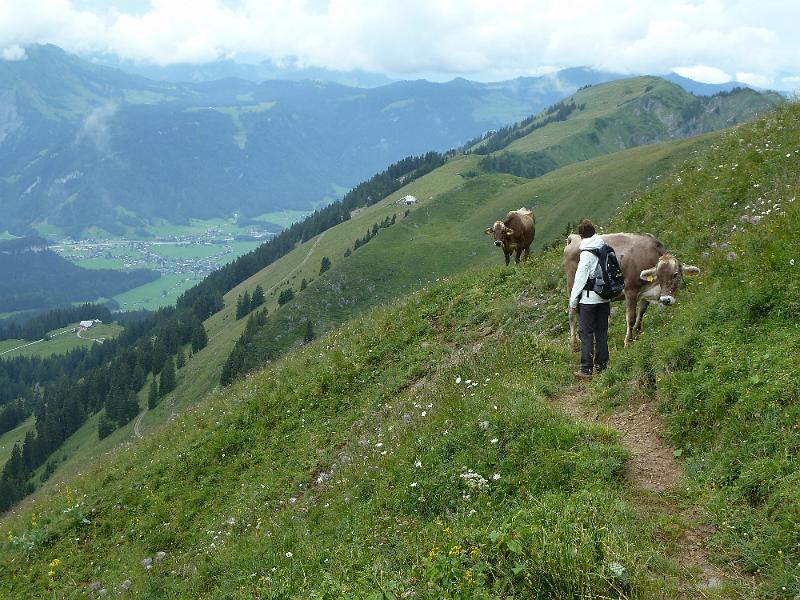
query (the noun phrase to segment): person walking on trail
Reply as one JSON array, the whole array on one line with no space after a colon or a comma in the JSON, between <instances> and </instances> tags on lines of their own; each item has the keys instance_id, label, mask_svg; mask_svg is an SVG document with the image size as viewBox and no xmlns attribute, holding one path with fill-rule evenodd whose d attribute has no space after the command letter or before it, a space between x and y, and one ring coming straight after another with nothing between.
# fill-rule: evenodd
<instances>
[{"instance_id":1,"label":"person walking on trail","mask_svg":"<svg viewBox=\"0 0 800 600\"><path fill-rule=\"evenodd\" d=\"M603 298L594 291L586 288L591 287L590 279L594 277L599 265L599 257L591 251L604 247L604 241L596 232L595 228L590 220L584 218L576 229L581 238L579 260L573 286L570 294L569 311L578 313L581 348L581 361L580 370L575 372L575 376L580 379L591 379L593 372L598 373L606 368L609 359L608 342L608 322L610 311L610 300Z\"/></svg>"}]
</instances>

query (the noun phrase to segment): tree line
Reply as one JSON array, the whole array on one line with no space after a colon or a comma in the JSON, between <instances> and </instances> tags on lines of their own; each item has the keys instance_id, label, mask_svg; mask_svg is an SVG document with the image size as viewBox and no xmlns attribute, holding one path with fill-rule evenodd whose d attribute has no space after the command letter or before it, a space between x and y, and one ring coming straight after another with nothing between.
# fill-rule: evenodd
<instances>
[{"instance_id":1,"label":"tree line","mask_svg":"<svg viewBox=\"0 0 800 600\"><path fill-rule=\"evenodd\" d=\"M298 244L306 241L334 226L349 219L352 211L358 208L371 206L408 183L443 165L449 155L436 152L430 152L423 155L404 158L351 190L341 199L317 210L303 220L294 224L264 244L215 271L199 283L182 294L176 303L179 308L195 306L200 298L221 296L254 274L291 251Z\"/></svg>"},{"instance_id":2,"label":"tree line","mask_svg":"<svg viewBox=\"0 0 800 600\"><path fill-rule=\"evenodd\" d=\"M481 155L487 155L505 148L515 140L525 136L538 129L542 128L551 123L566 120L573 111L585 109L585 102L579 105L573 101L561 101L550 106L541 113L527 117L521 121L476 138L466 144L467 148L480 144L482 144L471 152Z\"/></svg>"}]
</instances>

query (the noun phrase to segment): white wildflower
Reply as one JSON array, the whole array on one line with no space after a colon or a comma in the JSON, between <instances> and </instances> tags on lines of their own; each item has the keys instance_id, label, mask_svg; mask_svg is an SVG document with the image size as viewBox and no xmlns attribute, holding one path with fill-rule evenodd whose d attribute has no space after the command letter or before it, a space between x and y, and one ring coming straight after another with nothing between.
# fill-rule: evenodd
<instances>
[{"instance_id":1,"label":"white wildflower","mask_svg":"<svg viewBox=\"0 0 800 600\"><path fill-rule=\"evenodd\" d=\"M501 475L499 473L495 473L494 475L493 473L492 480L494 481L498 481L500 478L501 480Z\"/></svg>"},{"instance_id":2,"label":"white wildflower","mask_svg":"<svg viewBox=\"0 0 800 600\"><path fill-rule=\"evenodd\" d=\"M455 382L456 384L460 384L462 380L461 377L456 377Z\"/></svg>"},{"instance_id":3,"label":"white wildflower","mask_svg":"<svg viewBox=\"0 0 800 600\"><path fill-rule=\"evenodd\" d=\"M285 554L285 555L287 558L291 558L293 557L293 553L291 551L287 551Z\"/></svg>"},{"instance_id":4,"label":"white wildflower","mask_svg":"<svg viewBox=\"0 0 800 600\"><path fill-rule=\"evenodd\" d=\"M494 438L490 440L491 445L492 444L496 444L498 442L498 438Z\"/></svg>"}]
</instances>

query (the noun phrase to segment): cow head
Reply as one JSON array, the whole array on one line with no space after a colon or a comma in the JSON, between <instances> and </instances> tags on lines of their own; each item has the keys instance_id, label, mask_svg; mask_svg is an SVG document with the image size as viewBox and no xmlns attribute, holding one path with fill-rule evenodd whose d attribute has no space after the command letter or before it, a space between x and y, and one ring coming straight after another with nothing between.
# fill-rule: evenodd
<instances>
[{"instance_id":1,"label":"cow head","mask_svg":"<svg viewBox=\"0 0 800 600\"><path fill-rule=\"evenodd\" d=\"M496 221L493 226L486 229L485 234L493 236L495 246L502 246L505 241L513 235L513 230L509 228L501 221Z\"/></svg>"},{"instance_id":2,"label":"cow head","mask_svg":"<svg viewBox=\"0 0 800 600\"><path fill-rule=\"evenodd\" d=\"M640 275L642 280L653 282L660 287L659 298L659 302L663 305L673 305L676 301L675 296L682 282L682 275L687 274L691 275L699 274L699 268L695 266L687 265L681 263L673 255L664 255L660 257L656 266L642 271Z\"/></svg>"}]
</instances>

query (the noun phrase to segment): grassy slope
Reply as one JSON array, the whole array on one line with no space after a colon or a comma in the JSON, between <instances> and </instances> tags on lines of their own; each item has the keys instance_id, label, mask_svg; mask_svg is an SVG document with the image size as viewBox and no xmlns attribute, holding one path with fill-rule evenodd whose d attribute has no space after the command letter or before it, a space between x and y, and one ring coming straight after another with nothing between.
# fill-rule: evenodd
<instances>
[{"instance_id":1,"label":"grassy slope","mask_svg":"<svg viewBox=\"0 0 800 600\"><path fill-rule=\"evenodd\" d=\"M304 335L306 320L310 319L318 332L333 326L370 307L415 289L425 283L467 269L502 262L502 254L482 232L486 227L509 210L525 206L532 207L537 217L537 239L535 249L559 236L568 220L575 222L584 214L600 220L608 217L633 190L702 146L712 137L640 148L569 166L534 180L491 174L470 179L462 186L437 198L393 227L379 233L377 238L342 261L271 318L251 350L251 365L289 347Z\"/></svg>"},{"instance_id":2,"label":"grassy slope","mask_svg":"<svg viewBox=\"0 0 800 600\"><path fill-rule=\"evenodd\" d=\"M81 339L72 331L78 327L77 323L59 329L48 332L51 339L32 344L24 340L3 340L0 344L0 352L6 352L2 355L2 359L9 359L19 356L31 356L46 357L56 354L64 354L76 348L90 348L96 339L102 340L117 336L123 327L113 323L98 325L83 333Z\"/></svg>"},{"instance_id":3,"label":"grassy slope","mask_svg":"<svg viewBox=\"0 0 800 600\"><path fill-rule=\"evenodd\" d=\"M544 153L562 165L654 141L686 136L688 132L695 133L728 127L761 112L780 101L776 96L745 92L713 99L713 107L703 110L699 101L676 85L656 77L634 77L583 89L566 99L586 108L571 113L567 120L548 124L533 134L514 141L501 152L524 153L536 152ZM693 131L689 128L687 120L693 115L701 120Z\"/></svg>"},{"instance_id":4,"label":"grassy slope","mask_svg":"<svg viewBox=\"0 0 800 600\"><path fill-rule=\"evenodd\" d=\"M15 428L0 435L0 464L5 464L11 454L14 444L23 441L27 432L34 430L35 424L35 418L31 416L20 424Z\"/></svg>"},{"instance_id":5,"label":"grassy slope","mask_svg":"<svg viewBox=\"0 0 800 600\"><path fill-rule=\"evenodd\" d=\"M293 328L289 343L302 338L306 318L311 315L317 332L340 323L355 314L435 279L472 266L501 263L503 255L487 241L482 229L507 211L525 204L533 206L539 216L538 240L549 240L560 233L565 223L586 214L601 220L611 214L629 193L713 139L714 133L707 137L637 148L564 168L533 181L507 176L490 175L465 181L459 174L475 166L476 157L459 157L369 208L359 211L351 220L328 231L309 255L318 238L314 238L225 294L225 309L204 322L210 339L207 347L189 359L185 368L178 372L176 390L166 403L145 414L140 425L146 433L162 426L172 414L195 404L218 384L223 365L247 320L235 321L236 296L261 284L265 291L282 282L290 282L297 291L302 279L316 280L292 302L276 313L279 285L265 302L277 330L289 322ZM90 419L58 453L59 467L51 481L55 483L85 468L85 464L133 436L133 424L127 425L99 444L96 439L96 419ZM405 209L392 203L409 192L421 200L410 216L380 234L348 259L343 258L344 251L373 224L394 213L401 217ZM335 266L320 278L319 265L322 256L329 256ZM337 300L336 307L319 297L327 293ZM443 246L443 229L446 225L450 240ZM500 195L495 195L497 182L505 184ZM143 408L147 403L143 392L139 401ZM386 275L385 268L391 268L392 276ZM460 210L454 201L465 206Z\"/></svg>"},{"instance_id":6,"label":"grassy slope","mask_svg":"<svg viewBox=\"0 0 800 600\"><path fill-rule=\"evenodd\" d=\"M795 233L800 225L800 211L796 199L800 192L800 106L794 105L756 123L731 132L702 160L692 164L632 204L620 221L622 227L651 229L686 262L697 262L704 271L700 280L679 297L679 310L649 314L646 335L597 382L593 388L606 406L622 403L635 396L658 400L670 435L680 453L691 481L691 493L710 510L716 530L713 540L722 558L765 583L759 591L764 597L796 598L800 592L800 389L797 378L800 302L800 250ZM742 220L753 216L763 219L756 225Z\"/></svg>"},{"instance_id":7,"label":"grassy slope","mask_svg":"<svg viewBox=\"0 0 800 600\"><path fill-rule=\"evenodd\" d=\"M144 597L392 597L413 588L420 597L469 597L618 595L674 597L679 574L659 553L659 533L636 519L621 476L626 457L609 430L576 425L547 405L570 380L570 356L566 353L559 253L557 249L518 269L488 268L450 279L337 331L212 397L130 451L113 457L98 471L73 481L74 492L61 491L24 506L4 523L0 588L7 597L46 595L50 586L65 596L80 596L95 579L110 587L131 578L133 590ZM716 518L719 555L757 573L756 597L792 597L798 593L797 466L797 392L790 379L797 348L798 279L790 262L798 246L789 233L800 220L796 202L800 108L792 107L758 124L732 132L708 152L625 208L615 227L653 230L685 260L700 263L703 279L686 287L673 310L649 314L646 333L631 350L615 352L610 370L593 388L606 402L624 402L630 394L654 394L664 407L667 424L686 455L691 492ZM739 218L755 201L766 216L758 226L743 226ZM138 562L162 549L166 560L147 572ZM468 469L489 480L474 490L466 484ZM613 576L612 562L627 569L622 577ZM54 557L61 561L50 577L47 566ZM614 339L621 339L621 321L614 321ZM718 591L728 597L745 593L744 589ZM713 248L712 243L730 243L734 250ZM536 303L518 303L522 292Z\"/></svg>"}]
</instances>

